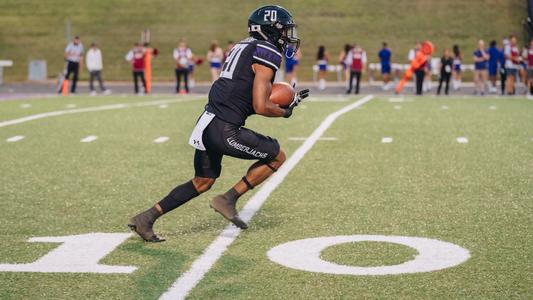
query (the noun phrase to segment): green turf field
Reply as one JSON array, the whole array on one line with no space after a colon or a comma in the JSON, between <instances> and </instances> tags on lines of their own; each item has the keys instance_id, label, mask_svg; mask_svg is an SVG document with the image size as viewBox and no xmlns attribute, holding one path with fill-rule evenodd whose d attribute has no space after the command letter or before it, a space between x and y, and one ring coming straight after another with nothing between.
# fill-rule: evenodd
<instances>
[{"instance_id":1,"label":"green turf field","mask_svg":"<svg viewBox=\"0 0 533 300\"><path fill-rule=\"evenodd\" d=\"M55 79L64 68L63 53L67 42L66 22L71 21L71 36L79 33L86 48L93 41L99 43L103 53L104 63L103 78L109 80L131 80L131 67L123 58L145 28L150 28L153 43L160 51L160 57L153 61L153 75L156 80L175 80L172 51L181 37L187 38L195 55L205 56L212 39L218 40L224 48L229 40L238 41L246 36L247 18L252 10L269 2L254 0L197 1L193 0L170 1L166 0L79 0L74 2L69 0L1 0L0 5L0 58L14 60L14 67L5 69L5 81L21 81L27 78L28 61L34 59L47 59L49 76ZM357 42L368 52L369 62L378 62L377 53L383 41L387 41L393 51L392 62L407 63L407 54L417 40L431 39L437 48L435 56L440 56L445 47L451 48L453 44L459 44L463 51L466 63L473 63L472 53L479 39L491 40L496 39L501 44L501 39L514 32L522 42L523 31L521 23L526 17L526 1L519 0L349 0L280 0L271 3L281 5L293 12L302 42L302 60L299 75L304 81L312 78L311 66L316 62L316 53L319 45L325 45L330 54L330 64L337 64L339 53L345 44ZM205 63L195 69L196 80L210 81L209 67ZM84 79L89 75L84 69L79 75ZM332 80L336 74L330 74Z\"/></svg>"},{"instance_id":2,"label":"green turf field","mask_svg":"<svg viewBox=\"0 0 533 300\"><path fill-rule=\"evenodd\" d=\"M273 192L252 220L249 229L241 234L189 294L191 299L457 299L531 299L533 295L533 163L533 101L522 98L416 98L407 96L401 99L380 96L338 118L317 142ZM0 122L46 112L94 107L122 103L127 105L113 109L56 116L0 127L1 225L0 264L31 263L58 247L58 243L27 243L28 238L87 234L92 232L128 233L126 226L129 217L157 201L176 185L192 177L192 149L186 142L206 99L190 97L74 97L0 101ZM155 299L165 292L191 265L228 224L209 208L208 202L215 195L225 191L242 176L249 163L225 157L222 176L212 190L159 220L155 230L168 240L160 244L146 244L133 235L102 259L100 264L138 267L132 274L0 272L0 299ZM471 258L458 266L433 272L382 276L333 275L295 270L270 261L266 254L272 248L290 241L317 237L358 234L423 237L452 243L469 250ZM328 115L354 102L358 97L310 98L290 119L251 118L246 126L277 138L290 157L304 142L297 137L308 137ZM344 243L321 252L321 258L339 264L367 267L398 264L413 259L418 252L406 246L380 242ZM90 135L99 137L88 144L79 140ZM162 136L170 137L167 142L156 144L153 140ZM25 136L21 141L7 142L12 136ZM240 208L254 193L249 193L240 202ZM457 137L467 138L469 143L457 143ZM384 137L392 137L392 143L381 143Z\"/></svg>"}]
</instances>

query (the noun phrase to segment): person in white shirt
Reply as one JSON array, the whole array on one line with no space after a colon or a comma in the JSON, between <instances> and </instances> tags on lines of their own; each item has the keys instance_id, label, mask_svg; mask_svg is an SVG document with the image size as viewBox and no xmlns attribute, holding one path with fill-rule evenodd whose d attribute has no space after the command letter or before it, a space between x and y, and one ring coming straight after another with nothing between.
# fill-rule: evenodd
<instances>
[{"instance_id":1,"label":"person in white shirt","mask_svg":"<svg viewBox=\"0 0 533 300\"><path fill-rule=\"evenodd\" d=\"M69 43L65 49L64 55L67 65L65 79L69 80L70 74L73 74L73 78L71 88L71 93L76 93L76 87L78 79L78 75L80 67L80 65L83 61L83 57L84 49L79 37L80 36L76 36L71 43Z\"/></svg>"},{"instance_id":2,"label":"person in white shirt","mask_svg":"<svg viewBox=\"0 0 533 300\"><path fill-rule=\"evenodd\" d=\"M176 76L176 93L180 93L181 78L183 77L185 92L189 93L188 77L189 73L189 67L192 62L193 55L191 49L187 47L187 43L182 39L179 43L177 48L173 49L173 57L176 64L175 72Z\"/></svg>"},{"instance_id":3,"label":"person in white shirt","mask_svg":"<svg viewBox=\"0 0 533 300\"><path fill-rule=\"evenodd\" d=\"M98 80L100 90L106 94L110 94L110 91L105 88L102 80L101 73L103 68L102 55L101 50L97 46L95 42L93 42L90 49L86 52L86 66L89 72L90 76L89 87L91 95L96 95L96 92L94 88L94 79Z\"/></svg>"}]
</instances>

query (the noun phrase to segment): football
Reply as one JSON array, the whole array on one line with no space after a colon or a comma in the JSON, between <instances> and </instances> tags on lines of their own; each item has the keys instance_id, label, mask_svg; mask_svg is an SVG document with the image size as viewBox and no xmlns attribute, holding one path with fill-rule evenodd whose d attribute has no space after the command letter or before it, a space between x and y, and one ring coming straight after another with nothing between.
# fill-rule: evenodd
<instances>
[{"instance_id":1,"label":"football","mask_svg":"<svg viewBox=\"0 0 533 300\"><path fill-rule=\"evenodd\" d=\"M273 84L271 94L269 99L272 102L279 105L279 106L284 108L289 106L289 105L292 101L293 100L295 95L295 91L293 87L289 84L285 82L279 82Z\"/></svg>"}]
</instances>

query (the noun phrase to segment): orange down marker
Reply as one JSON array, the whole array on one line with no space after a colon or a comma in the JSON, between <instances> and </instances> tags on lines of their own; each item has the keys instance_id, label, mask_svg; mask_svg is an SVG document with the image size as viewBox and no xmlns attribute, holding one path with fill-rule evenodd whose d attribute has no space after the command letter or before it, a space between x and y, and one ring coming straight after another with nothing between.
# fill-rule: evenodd
<instances>
[{"instance_id":1,"label":"orange down marker","mask_svg":"<svg viewBox=\"0 0 533 300\"><path fill-rule=\"evenodd\" d=\"M396 94L398 94L402 91L405 84L412 76L415 70L419 68L424 65L427 61L428 57L434 52L434 48L433 44L429 41L422 42L421 50L417 52L417 53L410 66L406 71L404 75L398 84L395 89Z\"/></svg>"}]
</instances>

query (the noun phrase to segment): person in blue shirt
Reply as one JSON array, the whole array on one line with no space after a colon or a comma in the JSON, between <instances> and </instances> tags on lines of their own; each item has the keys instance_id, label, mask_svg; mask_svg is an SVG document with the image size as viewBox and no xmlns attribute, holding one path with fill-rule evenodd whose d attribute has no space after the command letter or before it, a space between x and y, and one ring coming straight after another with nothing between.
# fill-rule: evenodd
<instances>
[{"instance_id":1,"label":"person in blue shirt","mask_svg":"<svg viewBox=\"0 0 533 300\"><path fill-rule=\"evenodd\" d=\"M474 64L474 77L476 88L475 93L484 96L485 92L485 85L487 80L488 74L487 70L488 66L489 56L488 52L485 49L485 44L483 40L479 40L477 50L473 52Z\"/></svg>"},{"instance_id":2,"label":"person in blue shirt","mask_svg":"<svg viewBox=\"0 0 533 300\"><path fill-rule=\"evenodd\" d=\"M391 58L392 54L386 42L383 42L382 47L382 49L378 52L378 56L380 60L381 68L381 73L383 81L383 90L387 90L389 88L389 84L391 71Z\"/></svg>"},{"instance_id":3,"label":"person in blue shirt","mask_svg":"<svg viewBox=\"0 0 533 300\"><path fill-rule=\"evenodd\" d=\"M498 69L498 65L500 57L500 51L497 47L497 43L494 39L490 42L490 46L487 51L489 56L488 67L488 69L489 79L491 83L490 90L488 90L492 93L496 93L497 90L496 85Z\"/></svg>"},{"instance_id":4,"label":"person in blue shirt","mask_svg":"<svg viewBox=\"0 0 533 300\"><path fill-rule=\"evenodd\" d=\"M286 82L290 83L292 85L297 83L297 69L301 55L300 49L299 49L295 52L294 53L294 48L289 46L286 51L285 56L284 54L285 62L285 72Z\"/></svg>"}]
</instances>

